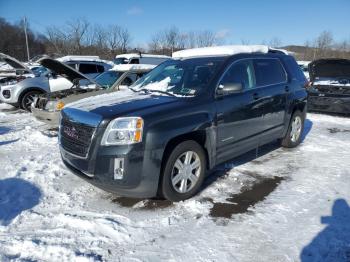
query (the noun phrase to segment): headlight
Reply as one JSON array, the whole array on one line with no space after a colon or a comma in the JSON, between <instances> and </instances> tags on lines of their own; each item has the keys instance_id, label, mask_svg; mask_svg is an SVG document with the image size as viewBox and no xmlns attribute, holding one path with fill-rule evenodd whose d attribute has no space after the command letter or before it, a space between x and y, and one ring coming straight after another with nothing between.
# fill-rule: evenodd
<instances>
[{"instance_id":1,"label":"headlight","mask_svg":"<svg viewBox=\"0 0 350 262\"><path fill-rule=\"evenodd\" d=\"M139 117L120 117L122 118L117 118L111 121L106 129L101 142L101 145L126 145L131 144L138 143L142 141L143 127L143 119Z\"/></svg>"},{"instance_id":2,"label":"headlight","mask_svg":"<svg viewBox=\"0 0 350 262\"><path fill-rule=\"evenodd\" d=\"M52 112L55 111L56 103L56 101L48 101L45 106L45 110Z\"/></svg>"},{"instance_id":3,"label":"headlight","mask_svg":"<svg viewBox=\"0 0 350 262\"><path fill-rule=\"evenodd\" d=\"M65 106L64 102L60 101L58 101L58 103L56 105L55 109L58 111L62 110L64 107Z\"/></svg>"}]
</instances>

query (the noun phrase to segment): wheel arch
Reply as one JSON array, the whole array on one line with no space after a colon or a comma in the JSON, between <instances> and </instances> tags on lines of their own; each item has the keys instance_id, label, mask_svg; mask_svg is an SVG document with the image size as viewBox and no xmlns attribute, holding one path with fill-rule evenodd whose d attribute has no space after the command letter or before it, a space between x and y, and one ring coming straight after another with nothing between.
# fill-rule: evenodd
<instances>
[{"instance_id":1,"label":"wheel arch","mask_svg":"<svg viewBox=\"0 0 350 262\"><path fill-rule=\"evenodd\" d=\"M22 100L24 96L28 93L33 91L37 91L41 93L42 94L47 93L46 91L41 88L35 87L29 87L31 88L26 88L26 89L22 91L18 97L18 103L21 108L22 106Z\"/></svg>"},{"instance_id":2,"label":"wheel arch","mask_svg":"<svg viewBox=\"0 0 350 262\"><path fill-rule=\"evenodd\" d=\"M198 130L179 135L170 139L167 143L164 150L162 160L161 166L161 170L163 170L165 164L167 159L172 151L176 146L182 142L189 140L192 140L198 143L203 149L205 153L207 165L206 169L210 169L211 165L211 158L209 155L208 148L207 144L208 144L206 131L204 130Z\"/></svg>"}]
</instances>

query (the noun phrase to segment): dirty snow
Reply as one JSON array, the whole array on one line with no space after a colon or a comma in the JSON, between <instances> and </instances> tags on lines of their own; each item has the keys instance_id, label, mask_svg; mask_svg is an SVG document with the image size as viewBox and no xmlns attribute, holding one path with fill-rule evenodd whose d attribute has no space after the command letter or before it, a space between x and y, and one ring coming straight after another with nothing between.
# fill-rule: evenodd
<instances>
[{"instance_id":1,"label":"dirty snow","mask_svg":"<svg viewBox=\"0 0 350 262\"><path fill-rule=\"evenodd\" d=\"M309 113L305 127L303 143L297 149L284 149L273 143L218 167L206 181L203 189L198 196L184 202L174 204L155 200L136 200L119 197L100 190L69 173L61 164L56 134L29 114L0 103L0 261L186 261L336 261L345 262L350 260L350 153L350 118ZM238 208L245 192L254 191L254 186L265 181L272 181L277 177L281 178L263 198L245 211L233 213L229 218L211 215L223 203L226 209ZM230 203L230 198L235 198L238 204Z\"/></svg>"}]
</instances>

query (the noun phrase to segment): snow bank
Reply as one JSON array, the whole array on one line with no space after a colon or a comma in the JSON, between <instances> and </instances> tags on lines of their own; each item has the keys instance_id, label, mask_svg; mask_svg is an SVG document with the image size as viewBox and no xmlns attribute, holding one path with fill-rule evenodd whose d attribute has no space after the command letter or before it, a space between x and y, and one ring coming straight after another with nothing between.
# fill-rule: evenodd
<instances>
[{"instance_id":1,"label":"snow bank","mask_svg":"<svg viewBox=\"0 0 350 262\"><path fill-rule=\"evenodd\" d=\"M258 261L334 261L349 261L350 218L349 214L350 192L349 150L350 146L350 118L308 113L302 143L298 148L288 149L276 147L260 148L258 158L249 154L221 165L206 180L201 192L192 199L165 207L157 206L157 201L124 198L100 190L68 172L62 164L58 147L57 136L30 114L0 103L0 213L8 207L2 217L7 216L6 223L0 224L0 261L141 261L235 261L239 262ZM262 180L274 176L285 178L276 188L260 202L250 207L246 213L236 214L229 218L212 218L209 213L215 204L224 203L232 196L241 196L241 192Z\"/></svg>"}]
</instances>

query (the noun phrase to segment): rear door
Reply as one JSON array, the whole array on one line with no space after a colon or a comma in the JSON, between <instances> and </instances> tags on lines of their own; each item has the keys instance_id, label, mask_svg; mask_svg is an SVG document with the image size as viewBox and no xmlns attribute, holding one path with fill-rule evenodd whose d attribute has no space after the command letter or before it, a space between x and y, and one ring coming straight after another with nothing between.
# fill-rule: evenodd
<instances>
[{"instance_id":1,"label":"rear door","mask_svg":"<svg viewBox=\"0 0 350 262\"><path fill-rule=\"evenodd\" d=\"M263 106L263 114L262 131L270 133L279 136L278 132L283 130L285 115L287 107L287 97L290 89L287 78L287 74L281 62L278 58L260 58L258 59L254 59L254 67L256 78L256 87L260 90Z\"/></svg>"},{"instance_id":2,"label":"rear door","mask_svg":"<svg viewBox=\"0 0 350 262\"><path fill-rule=\"evenodd\" d=\"M242 84L243 90L236 93L219 97L216 98L217 118L217 161L222 162L228 160L236 155L253 148L257 145L257 135L263 131L262 118L263 120L263 108L264 104L262 98L261 90L257 89L254 71L254 65L252 59L245 59L234 62L226 71L218 84L224 86L238 83Z\"/></svg>"}]
</instances>

